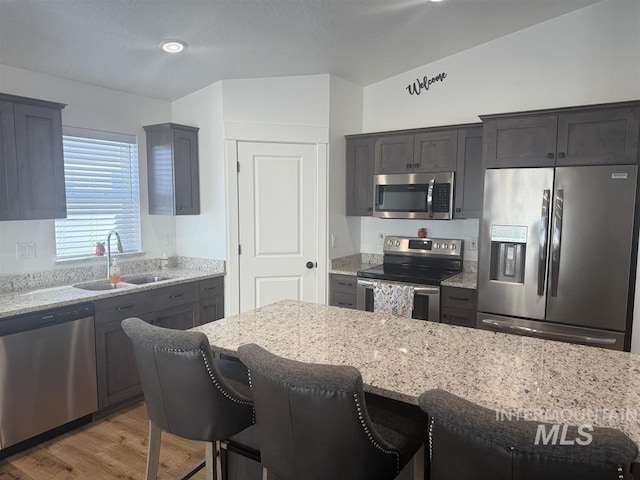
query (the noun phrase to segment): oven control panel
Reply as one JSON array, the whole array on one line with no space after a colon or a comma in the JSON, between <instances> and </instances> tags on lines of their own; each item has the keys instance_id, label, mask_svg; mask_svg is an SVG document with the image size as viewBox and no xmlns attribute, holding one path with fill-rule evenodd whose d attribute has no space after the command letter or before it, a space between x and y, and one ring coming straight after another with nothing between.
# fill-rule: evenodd
<instances>
[{"instance_id":1,"label":"oven control panel","mask_svg":"<svg viewBox=\"0 0 640 480\"><path fill-rule=\"evenodd\" d=\"M433 255L462 256L463 240L457 239L426 238L412 237L384 236L384 246L383 250L385 254L400 254L428 256Z\"/></svg>"}]
</instances>

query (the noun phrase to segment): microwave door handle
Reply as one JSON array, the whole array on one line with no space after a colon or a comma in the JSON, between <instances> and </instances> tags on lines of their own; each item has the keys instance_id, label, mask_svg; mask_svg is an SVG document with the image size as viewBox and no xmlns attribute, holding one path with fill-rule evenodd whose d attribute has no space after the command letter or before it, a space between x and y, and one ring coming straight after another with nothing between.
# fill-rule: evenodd
<instances>
[{"instance_id":1,"label":"microwave door handle","mask_svg":"<svg viewBox=\"0 0 640 480\"><path fill-rule=\"evenodd\" d=\"M550 189L544 189L542 197L542 208L540 220L540 234L538 261L538 275L537 296L543 296L544 292L546 272L548 244L549 207L550 195Z\"/></svg>"},{"instance_id":2,"label":"microwave door handle","mask_svg":"<svg viewBox=\"0 0 640 480\"><path fill-rule=\"evenodd\" d=\"M551 276L550 283L550 295L556 297L558 293L559 273L559 269L561 242L563 215L564 193L563 189L557 189L555 196L555 200L553 224L551 244L551 265L550 272Z\"/></svg>"},{"instance_id":3,"label":"microwave door handle","mask_svg":"<svg viewBox=\"0 0 640 480\"><path fill-rule=\"evenodd\" d=\"M431 219L433 216L433 192L435 180L435 178L432 178L429 183L427 194L427 209L428 215Z\"/></svg>"}]
</instances>

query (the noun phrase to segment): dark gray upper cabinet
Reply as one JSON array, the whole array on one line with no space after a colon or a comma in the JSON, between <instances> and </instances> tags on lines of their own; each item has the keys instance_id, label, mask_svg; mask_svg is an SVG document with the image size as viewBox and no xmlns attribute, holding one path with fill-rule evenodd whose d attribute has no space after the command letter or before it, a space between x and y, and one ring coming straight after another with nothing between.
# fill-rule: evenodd
<instances>
[{"instance_id":1,"label":"dark gray upper cabinet","mask_svg":"<svg viewBox=\"0 0 640 480\"><path fill-rule=\"evenodd\" d=\"M511 113L500 115L482 116L484 124L484 163L486 168L531 167L574 165L632 164L638 162L638 147L640 102L622 102L620 103L587 106L531 112Z\"/></svg>"},{"instance_id":2,"label":"dark gray upper cabinet","mask_svg":"<svg viewBox=\"0 0 640 480\"><path fill-rule=\"evenodd\" d=\"M544 115L546 116L497 118L484 120L484 150L485 166L489 168L512 167L526 167L551 166L555 165L557 119L556 115Z\"/></svg>"},{"instance_id":3,"label":"dark gray upper cabinet","mask_svg":"<svg viewBox=\"0 0 640 480\"><path fill-rule=\"evenodd\" d=\"M414 155L414 134L402 134L400 135L386 135L378 136L375 141L375 174L409 173L413 173Z\"/></svg>"},{"instance_id":4,"label":"dark gray upper cabinet","mask_svg":"<svg viewBox=\"0 0 640 480\"><path fill-rule=\"evenodd\" d=\"M346 137L346 215L355 216L372 216L373 206L373 186L374 164L374 137Z\"/></svg>"},{"instance_id":5,"label":"dark gray upper cabinet","mask_svg":"<svg viewBox=\"0 0 640 480\"><path fill-rule=\"evenodd\" d=\"M562 114L558 116L557 165L631 164L637 163L638 158L638 141L639 129L638 108L612 108L600 111L590 111Z\"/></svg>"},{"instance_id":6,"label":"dark gray upper cabinet","mask_svg":"<svg viewBox=\"0 0 640 480\"><path fill-rule=\"evenodd\" d=\"M457 139L458 135L457 130L438 130L421 133L417 133L414 137L414 153L413 172L450 172L456 170Z\"/></svg>"},{"instance_id":7,"label":"dark gray upper cabinet","mask_svg":"<svg viewBox=\"0 0 640 480\"><path fill-rule=\"evenodd\" d=\"M170 123L145 126L147 142L147 161L149 200L149 213L160 215L196 215L200 213L199 185L197 128Z\"/></svg>"},{"instance_id":8,"label":"dark gray upper cabinet","mask_svg":"<svg viewBox=\"0 0 640 480\"><path fill-rule=\"evenodd\" d=\"M476 127L461 128L457 133L457 152L454 195L455 203L454 218L480 218L482 195L482 151L483 129L481 125Z\"/></svg>"},{"instance_id":9,"label":"dark gray upper cabinet","mask_svg":"<svg viewBox=\"0 0 640 480\"><path fill-rule=\"evenodd\" d=\"M20 220L62 218L66 217L66 197L65 193L61 111L66 105L56 103L4 94L0 94L0 184L2 188L0 195L0 220Z\"/></svg>"}]
</instances>

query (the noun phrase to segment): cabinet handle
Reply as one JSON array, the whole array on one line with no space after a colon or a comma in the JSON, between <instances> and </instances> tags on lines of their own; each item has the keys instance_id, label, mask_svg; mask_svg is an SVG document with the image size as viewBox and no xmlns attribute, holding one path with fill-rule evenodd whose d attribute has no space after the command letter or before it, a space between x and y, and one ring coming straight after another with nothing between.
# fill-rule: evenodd
<instances>
[{"instance_id":1,"label":"cabinet handle","mask_svg":"<svg viewBox=\"0 0 640 480\"><path fill-rule=\"evenodd\" d=\"M205 290L206 291L216 290L220 287L206 287Z\"/></svg>"},{"instance_id":2,"label":"cabinet handle","mask_svg":"<svg viewBox=\"0 0 640 480\"><path fill-rule=\"evenodd\" d=\"M367 211L369 211L369 212L373 210L373 207L369 207L368 206Z\"/></svg>"},{"instance_id":3,"label":"cabinet handle","mask_svg":"<svg viewBox=\"0 0 640 480\"><path fill-rule=\"evenodd\" d=\"M337 301L337 305L340 306L350 306L354 305L352 303L338 302Z\"/></svg>"},{"instance_id":4,"label":"cabinet handle","mask_svg":"<svg viewBox=\"0 0 640 480\"><path fill-rule=\"evenodd\" d=\"M179 298L183 296L185 294L183 293L180 294L172 295L169 296L170 299Z\"/></svg>"},{"instance_id":5,"label":"cabinet handle","mask_svg":"<svg viewBox=\"0 0 640 480\"><path fill-rule=\"evenodd\" d=\"M124 310L129 309L135 306L133 305L135 304L130 304L128 305L120 306L116 307L116 310L121 311L119 310Z\"/></svg>"},{"instance_id":6,"label":"cabinet handle","mask_svg":"<svg viewBox=\"0 0 640 480\"><path fill-rule=\"evenodd\" d=\"M418 163L414 163L413 166L415 168L419 168L420 166L420 164Z\"/></svg>"},{"instance_id":7,"label":"cabinet handle","mask_svg":"<svg viewBox=\"0 0 640 480\"><path fill-rule=\"evenodd\" d=\"M341 286L353 286L353 283L351 282L338 281L337 284Z\"/></svg>"},{"instance_id":8,"label":"cabinet handle","mask_svg":"<svg viewBox=\"0 0 640 480\"><path fill-rule=\"evenodd\" d=\"M548 153L547 156L548 159L554 159L554 155L555 157L554 153Z\"/></svg>"},{"instance_id":9,"label":"cabinet handle","mask_svg":"<svg viewBox=\"0 0 640 480\"><path fill-rule=\"evenodd\" d=\"M411 169L412 168L412 164L411 163L407 163L406 166L407 169Z\"/></svg>"},{"instance_id":10,"label":"cabinet handle","mask_svg":"<svg viewBox=\"0 0 640 480\"><path fill-rule=\"evenodd\" d=\"M457 297L449 296L449 299L459 301L469 301L469 298L459 297Z\"/></svg>"},{"instance_id":11,"label":"cabinet handle","mask_svg":"<svg viewBox=\"0 0 640 480\"><path fill-rule=\"evenodd\" d=\"M558 155L559 158L565 158L565 152L560 152Z\"/></svg>"}]
</instances>

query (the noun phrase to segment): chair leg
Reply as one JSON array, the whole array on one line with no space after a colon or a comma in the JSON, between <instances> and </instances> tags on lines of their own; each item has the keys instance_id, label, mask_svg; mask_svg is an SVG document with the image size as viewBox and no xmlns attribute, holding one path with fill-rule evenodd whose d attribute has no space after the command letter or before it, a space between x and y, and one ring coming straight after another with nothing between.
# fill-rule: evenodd
<instances>
[{"instance_id":1,"label":"chair leg","mask_svg":"<svg viewBox=\"0 0 640 480\"><path fill-rule=\"evenodd\" d=\"M159 460L162 429L149 420L149 430L148 453L147 457L146 480L156 480L157 478Z\"/></svg>"},{"instance_id":2,"label":"chair leg","mask_svg":"<svg viewBox=\"0 0 640 480\"><path fill-rule=\"evenodd\" d=\"M216 465L215 463L216 469L216 480L223 480L222 465L222 445L221 441L215 441L215 457Z\"/></svg>"},{"instance_id":3,"label":"chair leg","mask_svg":"<svg viewBox=\"0 0 640 480\"><path fill-rule=\"evenodd\" d=\"M219 452L217 450L217 442L206 442L205 445L205 476L206 480L221 480L221 477L218 476L217 468L216 467L217 461L216 457Z\"/></svg>"},{"instance_id":4,"label":"chair leg","mask_svg":"<svg viewBox=\"0 0 640 480\"><path fill-rule=\"evenodd\" d=\"M263 466L262 469L262 480L268 480L268 473L267 468Z\"/></svg>"},{"instance_id":5,"label":"chair leg","mask_svg":"<svg viewBox=\"0 0 640 480\"><path fill-rule=\"evenodd\" d=\"M426 452L425 445L424 442L416 453L413 458L413 472L414 470L413 479L416 480L424 480L425 478Z\"/></svg>"}]
</instances>

